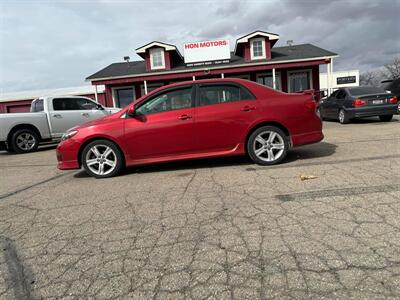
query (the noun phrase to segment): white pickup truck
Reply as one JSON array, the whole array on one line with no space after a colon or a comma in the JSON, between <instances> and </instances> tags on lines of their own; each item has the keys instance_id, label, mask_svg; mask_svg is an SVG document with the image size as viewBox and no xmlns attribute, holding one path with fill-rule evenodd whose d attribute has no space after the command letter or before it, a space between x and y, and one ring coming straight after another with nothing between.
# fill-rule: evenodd
<instances>
[{"instance_id":1,"label":"white pickup truck","mask_svg":"<svg viewBox=\"0 0 400 300\"><path fill-rule=\"evenodd\" d=\"M70 128L83 123L112 114L121 109L117 108L105 108L91 99L85 97L70 96L66 97L41 97L32 101L30 113L14 113L0 114L0 150L6 150L10 152L23 153L31 152L36 150L40 143L53 141L56 142L60 140L64 132Z\"/></svg>"}]
</instances>

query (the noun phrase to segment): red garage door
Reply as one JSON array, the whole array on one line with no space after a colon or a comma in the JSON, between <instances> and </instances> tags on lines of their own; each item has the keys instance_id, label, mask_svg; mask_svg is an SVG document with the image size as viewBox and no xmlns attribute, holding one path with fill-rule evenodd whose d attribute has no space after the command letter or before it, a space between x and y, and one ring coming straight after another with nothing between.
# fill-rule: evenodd
<instances>
[{"instance_id":1,"label":"red garage door","mask_svg":"<svg viewBox=\"0 0 400 300\"><path fill-rule=\"evenodd\" d=\"M7 112L10 113L16 113L29 112L30 110L30 105L15 105L11 106L7 106Z\"/></svg>"}]
</instances>

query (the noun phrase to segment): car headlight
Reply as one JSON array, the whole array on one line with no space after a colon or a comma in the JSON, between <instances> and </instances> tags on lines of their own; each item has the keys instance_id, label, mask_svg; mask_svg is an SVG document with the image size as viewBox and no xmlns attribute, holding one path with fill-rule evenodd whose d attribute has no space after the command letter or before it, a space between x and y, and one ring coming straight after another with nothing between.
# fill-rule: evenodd
<instances>
[{"instance_id":1,"label":"car headlight","mask_svg":"<svg viewBox=\"0 0 400 300\"><path fill-rule=\"evenodd\" d=\"M72 137L78 133L78 131L77 130L74 130L67 132L62 135L61 140L63 141L68 139Z\"/></svg>"}]
</instances>

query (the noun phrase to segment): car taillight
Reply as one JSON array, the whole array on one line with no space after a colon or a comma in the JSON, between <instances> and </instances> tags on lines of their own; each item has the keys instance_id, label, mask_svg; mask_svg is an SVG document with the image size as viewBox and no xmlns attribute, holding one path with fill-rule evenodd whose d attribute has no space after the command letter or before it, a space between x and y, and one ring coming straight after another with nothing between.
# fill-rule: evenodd
<instances>
[{"instance_id":1,"label":"car taillight","mask_svg":"<svg viewBox=\"0 0 400 300\"><path fill-rule=\"evenodd\" d=\"M357 107L366 105L366 102L364 100L360 99L355 99L357 100L354 100L352 105L353 107Z\"/></svg>"},{"instance_id":2,"label":"car taillight","mask_svg":"<svg viewBox=\"0 0 400 300\"><path fill-rule=\"evenodd\" d=\"M394 96L390 98L389 101L391 104L397 104L398 101L397 96Z\"/></svg>"},{"instance_id":3,"label":"car taillight","mask_svg":"<svg viewBox=\"0 0 400 300\"><path fill-rule=\"evenodd\" d=\"M317 106L317 102L313 101L306 101L305 104L306 107L311 110L315 110Z\"/></svg>"}]
</instances>

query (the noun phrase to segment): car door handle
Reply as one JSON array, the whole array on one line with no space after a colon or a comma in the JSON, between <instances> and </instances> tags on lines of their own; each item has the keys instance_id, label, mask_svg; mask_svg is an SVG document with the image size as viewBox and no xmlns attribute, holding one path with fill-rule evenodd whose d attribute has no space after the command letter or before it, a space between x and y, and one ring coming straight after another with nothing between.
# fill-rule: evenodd
<instances>
[{"instance_id":1,"label":"car door handle","mask_svg":"<svg viewBox=\"0 0 400 300\"><path fill-rule=\"evenodd\" d=\"M191 119L192 117L186 114L184 114L180 116L179 115L178 119L183 120Z\"/></svg>"},{"instance_id":2,"label":"car door handle","mask_svg":"<svg viewBox=\"0 0 400 300\"><path fill-rule=\"evenodd\" d=\"M89 113L82 113L82 116L87 117L89 117Z\"/></svg>"},{"instance_id":3,"label":"car door handle","mask_svg":"<svg viewBox=\"0 0 400 300\"><path fill-rule=\"evenodd\" d=\"M60 114L53 114L53 117L58 118L62 118L62 115Z\"/></svg>"},{"instance_id":4,"label":"car door handle","mask_svg":"<svg viewBox=\"0 0 400 300\"><path fill-rule=\"evenodd\" d=\"M256 107L246 106L241 109L243 112L248 112L256 109Z\"/></svg>"}]
</instances>

